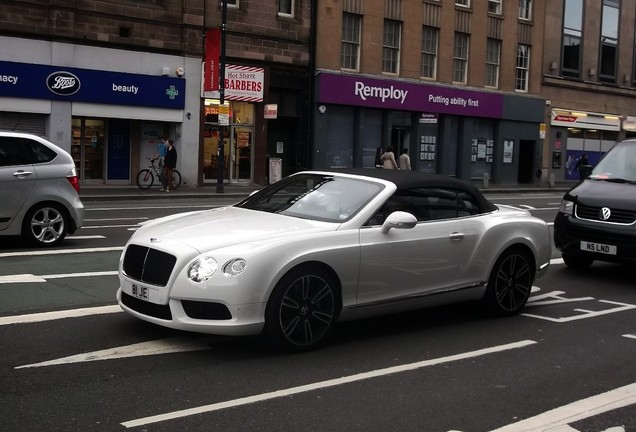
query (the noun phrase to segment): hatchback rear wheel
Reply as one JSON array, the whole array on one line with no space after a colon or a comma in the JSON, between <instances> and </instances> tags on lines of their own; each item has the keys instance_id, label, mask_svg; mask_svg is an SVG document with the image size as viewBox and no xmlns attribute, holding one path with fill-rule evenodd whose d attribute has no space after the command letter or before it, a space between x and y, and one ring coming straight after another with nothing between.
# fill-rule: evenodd
<instances>
[{"instance_id":1,"label":"hatchback rear wheel","mask_svg":"<svg viewBox=\"0 0 636 432\"><path fill-rule=\"evenodd\" d=\"M58 205L44 203L46 204L39 204L28 212L23 223L22 235L25 239L37 247L54 246L58 244L65 238L69 224L68 216Z\"/></svg>"}]
</instances>

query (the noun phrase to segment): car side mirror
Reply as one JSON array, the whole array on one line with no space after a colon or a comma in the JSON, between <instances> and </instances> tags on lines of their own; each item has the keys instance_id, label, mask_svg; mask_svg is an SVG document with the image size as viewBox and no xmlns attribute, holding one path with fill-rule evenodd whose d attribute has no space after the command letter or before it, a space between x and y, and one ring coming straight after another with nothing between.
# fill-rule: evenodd
<instances>
[{"instance_id":1,"label":"car side mirror","mask_svg":"<svg viewBox=\"0 0 636 432\"><path fill-rule=\"evenodd\" d=\"M382 226L382 233L385 234L392 228L397 229L409 229L415 227L417 223L416 217L410 213L405 212L401 211L395 211L388 216Z\"/></svg>"}]
</instances>

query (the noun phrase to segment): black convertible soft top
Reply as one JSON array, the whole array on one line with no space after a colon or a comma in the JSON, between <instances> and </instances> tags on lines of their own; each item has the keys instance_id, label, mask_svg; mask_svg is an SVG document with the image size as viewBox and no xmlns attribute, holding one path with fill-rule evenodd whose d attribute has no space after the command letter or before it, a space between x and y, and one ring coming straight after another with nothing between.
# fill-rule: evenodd
<instances>
[{"instance_id":1,"label":"black convertible soft top","mask_svg":"<svg viewBox=\"0 0 636 432\"><path fill-rule=\"evenodd\" d=\"M469 182L452 177L444 175L413 171L371 168L339 168L337 169L314 169L313 171L340 173L354 175L365 176L389 181L395 184L398 191L407 190L414 188L427 188L436 187L449 188L468 193L474 196L478 201L481 208L486 211L491 211L496 210L496 206L485 198L477 188Z\"/></svg>"}]
</instances>

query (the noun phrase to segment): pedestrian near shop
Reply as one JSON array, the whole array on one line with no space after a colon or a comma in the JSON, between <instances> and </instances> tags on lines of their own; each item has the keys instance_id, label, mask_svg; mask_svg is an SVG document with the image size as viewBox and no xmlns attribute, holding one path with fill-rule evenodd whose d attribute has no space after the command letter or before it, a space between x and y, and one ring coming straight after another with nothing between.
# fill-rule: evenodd
<instances>
[{"instance_id":1,"label":"pedestrian near shop","mask_svg":"<svg viewBox=\"0 0 636 432\"><path fill-rule=\"evenodd\" d=\"M408 148L404 147L401 151L401 154L399 158L399 169L402 170L411 170L411 167L410 158L408 154Z\"/></svg>"},{"instance_id":2,"label":"pedestrian near shop","mask_svg":"<svg viewBox=\"0 0 636 432\"><path fill-rule=\"evenodd\" d=\"M163 186L162 190L169 192L175 188L173 177L173 171L176 167L177 159L177 152L174 146L174 142L171 138L168 143L166 154L164 159L163 180Z\"/></svg>"}]
</instances>

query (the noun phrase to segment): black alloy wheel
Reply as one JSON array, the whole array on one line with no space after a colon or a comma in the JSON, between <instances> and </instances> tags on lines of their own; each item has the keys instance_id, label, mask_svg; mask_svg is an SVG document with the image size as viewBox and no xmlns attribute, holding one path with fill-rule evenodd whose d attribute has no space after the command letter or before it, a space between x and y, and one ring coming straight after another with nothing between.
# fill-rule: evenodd
<instances>
[{"instance_id":1,"label":"black alloy wheel","mask_svg":"<svg viewBox=\"0 0 636 432\"><path fill-rule=\"evenodd\" d=\"M487 304L496 315L506 316L517 314L525 305L531 293L535 270L534 262L529 253L520 249L509 249L502 254L494 265L492 272L489 278L485 299Z\"/></svg>"},{"instance_id":2,"label":"black alloy wheel","mask_svg":"<svg viewBox=\"0 0 636 432\"><path fill-rule=\"evenodd\" d=\"M315 348L323 342L330 331L337 317L338 309L337 293L339 292L337 282L328 274L317 267L311 266L294 269L283 277L276 287L268 303L266 313L266 332L276 345L289 351L303 351Z\"/></svg>"}]
</instances>

